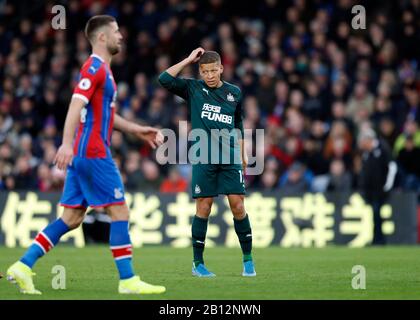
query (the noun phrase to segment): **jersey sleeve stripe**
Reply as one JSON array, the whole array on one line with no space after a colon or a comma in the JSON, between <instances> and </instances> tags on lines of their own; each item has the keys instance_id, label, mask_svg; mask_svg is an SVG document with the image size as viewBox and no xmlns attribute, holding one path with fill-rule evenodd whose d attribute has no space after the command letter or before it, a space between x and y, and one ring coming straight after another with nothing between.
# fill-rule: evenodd
<instances>
[{"instance_id":1,"label":"jersey sleeve stripe","mask_svg":"<svg viewBox=\"0 0 420 320\"><path fill-rule=\"evenodd\" d=\"M88 98L81 94L75 93L72 96L72 98L78 98L82 100L87 104L89 103L89 102Z\"/></svg>"}]
</instances>

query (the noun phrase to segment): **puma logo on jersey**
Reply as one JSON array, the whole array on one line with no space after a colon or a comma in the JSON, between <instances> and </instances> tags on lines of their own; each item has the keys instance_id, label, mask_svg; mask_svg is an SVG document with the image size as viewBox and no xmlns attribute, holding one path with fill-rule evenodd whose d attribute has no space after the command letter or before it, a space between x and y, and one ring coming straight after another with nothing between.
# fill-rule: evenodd
<instances>
[{"instance_id":1,"label":"puma logo on jersey","mask_svg":"<svg viewBox=\"0 0 420 320\"><path fill-rule=\"evenodd\" d=\"M97 70L94 66L90 66L89 69L89 71L91 74L95 74Z\"/></svg>"},{"instance_id":2,"label":"puma logo on jersey","mask_svg":"<svg viewBox=\"0 0 420 320\"><path fill-rule=\"evenodd\" d=\"M203 91L207 93L207 96L209 94L208 90L204 88L202 88Z\"/></svg>"}]
</instances>

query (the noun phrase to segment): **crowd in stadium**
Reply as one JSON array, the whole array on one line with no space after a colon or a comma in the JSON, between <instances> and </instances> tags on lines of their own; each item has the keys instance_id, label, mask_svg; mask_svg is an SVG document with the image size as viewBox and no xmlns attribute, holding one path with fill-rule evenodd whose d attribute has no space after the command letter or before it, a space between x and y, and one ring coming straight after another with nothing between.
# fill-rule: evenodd
<instances>
[{"instance_id":1,"label":"crowd in stadium","mask_svg":"<svg viewBox=\"0 0 420 320\"><path fill-rule=\"evenodd\" d=\"M43 1L0 2L0 190L26 189L45 191L62 191L65 174L51 163L61 142L61 135L67 110L80 67L90 54L90 47L83 33L84 24L90 16L103 13L115 16L125 39L124 49L112 60L112 70L118 86L118 111L123 117L178 132L179 121L188 119L188 109L183 100L175 97L159 86L156 79L162 71L185 57L197 47L220 52L224 68L223 79L239 86L243 91L244 129L265 128L264 172L260 175L245 177L248 189L303 191L347 191L357 188L357 179L361 164L361 154L357 144L358 133L364 126L374 128L381 140L386 142L398 164L399 170L396 189L420 192L420 104L419 41L420 1L364 2L367 14L366 30L354 30L351 25L353 0L330 1L280 0L255 1L246 6L227 0L108 1L66 1L66 30L54 30L51 25L51 3L46 5ZM190 165L159 165L151 148L115 130L112 138L113 154L120 169L127 189L169 192L189 191ZM197 67L193 66L183 71L182 77L197 77Z\"/></svg>"}]
</instances>

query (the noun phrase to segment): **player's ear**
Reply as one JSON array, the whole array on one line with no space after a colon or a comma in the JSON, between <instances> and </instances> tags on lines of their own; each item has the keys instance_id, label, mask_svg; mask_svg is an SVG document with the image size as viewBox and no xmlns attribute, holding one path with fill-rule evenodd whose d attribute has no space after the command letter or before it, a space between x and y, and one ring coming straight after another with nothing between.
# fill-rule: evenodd
<instances>
[{"instance_id":1,"label":"player's ear","mask_svg":"<svg viewBox=\"0 0 420 320\"><path fill-rule=\"evenodd\" d=\"M98 32L97 39L101 41L106 41L107 35L106 37L106 32L103 30L101 30Z\"/></svg>"},{"instance_id":2,"label":"player's ear","mask_svg":"<svg viewBox=\"0 0 420 320\"><path fill-rule=\"evenodd\" d=\"M220 74L222 74L224 70L224 68L222 64L221 63L219 67L220 69Z\"/></svg>"}]
</instances>

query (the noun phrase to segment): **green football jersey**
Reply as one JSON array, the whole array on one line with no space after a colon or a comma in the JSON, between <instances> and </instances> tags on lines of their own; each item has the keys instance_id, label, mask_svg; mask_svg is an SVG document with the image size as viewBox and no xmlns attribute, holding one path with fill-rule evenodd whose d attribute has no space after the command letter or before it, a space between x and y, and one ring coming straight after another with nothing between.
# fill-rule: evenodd
<instances>
[{"instance_id":1,"label":"green football jersey","mask_svg":"<svg viewBox=\"0 0 420 320\"><path fill-rule=\"evenodd\" d=\"M165 71L159 77L159 82L164 88L186 100L189 109L190 109L192 132L190 133L191 139L195 142L190 151L190 155L197 156L189 159L193 163L205 161L214 164L232 164L241 166L239 139L243 139L242 106L241 102L242 98L241 90L236 86L227 82L223 81L223 85L217 88L208 87L203 80L189 79L174 77ZM205 144L208 150L203 150Z\"/></svg>"}]
</instances>

